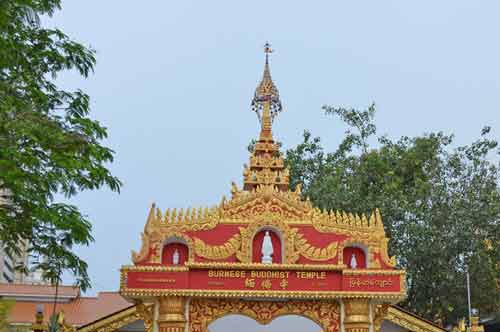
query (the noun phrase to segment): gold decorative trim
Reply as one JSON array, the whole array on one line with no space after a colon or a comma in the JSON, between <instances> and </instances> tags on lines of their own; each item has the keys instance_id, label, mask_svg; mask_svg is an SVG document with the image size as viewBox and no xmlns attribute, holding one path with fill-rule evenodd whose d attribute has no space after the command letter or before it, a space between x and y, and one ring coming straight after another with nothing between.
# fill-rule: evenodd
<instances>
[{"instance_id":1,"label":"gold decorative trim","mask_svg":"<svg viewBox=\"0 0 500 332\"><path fill-rule=\"evenodd\" d=\"M374 308L373 323L373 327L375 332L381 332L381 328L383 320L385 320L388 312L389 306L387 303L383 303L385 304L376 305Z\"/></svg>"},{"instance_id":2,"label":"gold decorative trim","mask_svg":"<svg viewBox=\"0 0 500 332\"><path fill-rule=\"evenodd\" d=\"M369 292L335 291L257 291L235 290L217 290L195 289L129 289L122 286L120 292L123 296L136 297L163 296L183 296L201 298L211 297L232 298L278 298L282 299L286 298L315 299L361 298L378 299L382 299L395 302L405 298L406 294L401 292Z\"/></svg>"},{"instance_id":3,"label":"gold decorative trim","mask_svg":"<svg viewBox=\"0 0 500 332\"><path fill-rule=\"evenodd\" d=\"M342 271L343 276L344 275L400 275L404 276L407 272L404 270L383 270L363 269L346 269Z\"/></svg>"},{"instance_id":4,"label":"gold decorative trim","mask_svg":"<svg viewBox=\"0 0 500 332\"><path fill-rule=\"evenodd\" d=\"M136 311L139 317L143 320L145 329L145 332L153 332L154 326L154 306L152 305L147 305L142 302L139 302L136 306Z\"/></svg>"},{"instance_id":5,"label":"gold decorative trim","mask_svg":"<svg viewBox=\"0 0 500 332\"><path fill-rule=\"evenodd\" d=\"M131 253L132 262L134 263L138 263L145 260L148 256L150 252L150 245L149 236L147 236L143 233L141 233L141 241L142 243L141 248L139 252L132 250Z\"/></svg>"},{"instance_id":6,"label":"gold decorative trim","mask_svg":"<svg viewBox=\"0 0 500 332\"><path fill-rule=\"evenodd\" d=\"M238 270L242 269L263 270L304 270L311 271L309 270L320 271L336 271L341 270L346 268L346 265L321 264L313 265L315 264L304 265L306 264L273 264L251 263L240 263L218 262L189 262L185 265L192 269L234 269Z\"/></svg>"},{"instance_id":7,"label":"gold decorative trim","mask_svg":"<svg viewBox=\"0 0 500 332\"><path fill-rule=\"evenodd\" d=\"M355 230L361 232L373 235L383 235L385 238L385 233L379 210L377 209L367 218L365 214L360 215L356 214L348 213L344 211L323 211L315 207L312 212L312 223L315 229L319 231L328 233L332 232L336 232L341 229L349 231Z\"/></svg>"},{"instance_id":8,"label":"gold decorative trim","mask_svg":"<svg viewBox=\"0 0 500 332\"><path fill-rule=\"evenodd\" d=\"M383 238L382 240L381 238L380 249L380 254L381 258L384 262L386 264L391 267L395 267L396 265L396 258L395 256L389 257L388 254L388 243L389 239L385 238Z\"/></svg>"},{"instance_id":9,"label":"gold decorative trim","mask_svg":"<svg viewBox=\"0 0 500 332\"><path fill-rule=\"evenodd\" d=\"M241 236L238 232L226 242L222 245L209 245L204 242L198 238L194 238L194 250L196 255L204 258L216 260L224 259L228 258L236 253L239 249L241 245Z\"/></svg>"},{"instance_id":10,"label":"gold decorative trim","mask_svg":"<svg viewBox=\"0 0 500 332\"><path fill-rule=\"evenodd\" d=\"M332 259L336 257L338 252L337 250L338 242L333 242L324 248L315 247L308 243L308 241L304 238L302 234L297 233L295 239L295 248L301 255L310 260L317 261L326 261Z\"/></svg>"},{"instance_id":11,"label":"gold decorative trim","mask_svg":"<svg viewBox=\"0 0 500 332\"><path fill-rule=\"evenodd\" d=\"M242 219L224 218L219 221L219 224L236 225L247 226L251 221L248 219ZM307 220L293 219L290 219L286 220L287 225L302 226L312 226L311 222Z\"/></svg>"},{"instance_id":12,"label":"gold decorative trim","mask_svg":"<svg viewBox=\"0 0 500 332\"><path fill-rule=\"evenodd\" d=\"M151 272L186 272L190 269L186 266L176 266L154 265L124 265L126 266L122 266L121 271L125 272L128 271ZM186 265L188 264L190 263L186 263Z\"/></svg>"},{"instance_id":13,"label":"gold decorative trim","mask_svg":"<svg viewBox=\"0 0 500 332\"><path fill-rule=\"evenodd\" d=\"M424 320L409 314L395 307L389 307L387 315L385 319L410 331L415 332L443 332L447 330L436 326Z\"/></svg>"},{"instance_id":14,"label":"gold decorative trim","mask_svg":"<svg viewBox=\"0 0 500 332\"><path fill-rule=\"evenodd\" d=\"M113 332L131 323L142 319L136 309L136 305L127 309L117 313L115 313L105 318L96 321L90 324L84 326L77 329L78 332Z\"/></svg>"},{"instance_id":15,"label":"gold decorative trim","mask_svg":"<svg viewBox=\"0 0 500 332\"><path fill-rule=\"evenodd\" d=\"M221 220L238 220L248 224L250 219L265 211L273 211L279 213L283 220L306 220L309 212L312 208L310 201L303 201L301 198L300 188L298 186L296 191L281 191L273 185L260 185L250 191L239 190L233 186L232 197L230 201L223 200L220 207L221 215Z\"/></svg>"}]
</instances>

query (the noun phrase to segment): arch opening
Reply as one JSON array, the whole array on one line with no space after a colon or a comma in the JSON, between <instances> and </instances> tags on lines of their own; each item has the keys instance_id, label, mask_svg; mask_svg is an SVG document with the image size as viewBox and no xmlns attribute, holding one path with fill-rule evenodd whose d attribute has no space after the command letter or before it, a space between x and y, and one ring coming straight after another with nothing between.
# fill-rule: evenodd
<instances>
[{"instance_id":1,"label":"arch opening","mask_svg":"<svg viewBox=\"0 0 500 332\"><path fill-rule=\"evenodd\" d=\"M215 320L208 325L208 331L213 332L231 332L235 331L242 332L278 332L282 331L293 332L321 332L323 329L318 323L307 317L296 314L284 314L276 317L269 322L262 324L250 317L240 314L228 314Z\"/></svg>"}]
</instances>

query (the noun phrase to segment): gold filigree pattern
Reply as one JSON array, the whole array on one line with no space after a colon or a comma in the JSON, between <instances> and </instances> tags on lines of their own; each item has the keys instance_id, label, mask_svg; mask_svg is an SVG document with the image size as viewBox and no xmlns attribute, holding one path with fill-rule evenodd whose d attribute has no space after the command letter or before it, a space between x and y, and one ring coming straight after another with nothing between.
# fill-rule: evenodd
<instances>
[{"instance_id":1,"label":"gold filigree pattern","mask_svg":"<svg viewBox=\"0 0 500 332\"><path fill-rule=\"evenodd\" d=\"M137 263L135 264L139 263L144 260L147 259L150 252L150 245L149 236L147 236L143 233L141 233L142 244L139 252L132 250L131 253L132 262Z\"/></svg>"},{"instance_id":2,"label":"gold filigree pattern","mask_svg":"<svg viewBox=\"0 0 500 332\"><path fill-rule=\"evenodd\" d=\"M242 269L265 270L289 270L294 271L298 270L309 271L335 271L342 270L347 267L343 265L329 264L274 264L252 263L244 263L222 262L195 262L193 263L187 263L185 267L196 269L236 269L234 270ZM384 270L387 272L393 272L388 270ZM344 270L344 274L347 270Z\"/></svg>"},{"instance_id":3,"label":"gold filigree pattern","mask_svg":"<svg viewBox=\"0 0 500 332\"><path fill-rule=\"evenodd\" d=\"M277 317L289 314L300 315L310 319L318 324L326 332L335 332L339 331L340 317L338 303L330 301L286 301L282 302L268 301L247 301L216 299L193 299L190 304L190 309L189 332L206 332L209 324L219 318L231 314L241 314L254 319L261 324L267 324Z\"/></svg>"},{"instance_id":4,"label":"gold filigree pattern","mask_svg":"<svg viewBox=\"0 0 500 332\"><path fill-rule=\"evenodd\" d=\"M145 328L145 332L153 332L154 314L154 307L151 305L146 305L142 302L139 302L136 306L136 311L139 317L143 320Z\"/></svg>"},{"instance_id":5,"label":"gold filigree pattern","mask_svg":"<svg viewBox=\"0 0 500 332\"><path fill-rule=\"evenodd\" d=\"M231 237L228 241L221 245L209 245L204 242L198 238L194 238L194 249L196 255L205 258L215 260L225 259L235 254L239 249L241 245L241 235L238 233Z\"/></svg>"},{"instance_id":6,"label":"gold filigree pattern","mask_svg":"<svg viewBox=\"0 0 500 332\"><path fill-rule=\"evenodd\" d=\"M252 185L271 185L275 186L284 185L288 186L289 178L289 173L288 169L284 169L283 171L273 170L270 168L264 168L260 170L251 169L250 166L244 170L244 178L245 184Z\"/></svg>"},{"instance_id":7,"label":"gold filigree pattern","mask_svg":"<svg viewBox=\"0 0 500 332\"><path fill-rule=\"evenodd\" d=\"M380 249L380 253L381 257L385 264L386 264L391 267L395 267L396 265L396 258L395 256L389 257L388 254L388 243L389 239L385 238L384 238L382 239L381 240Z\"/></svg>"},{"instance_id":8,"label":"gold filigree pattern","mask_svg":"<svg viewBox=\"0 0 500 332\"><path fill-rule=\"evenodd\" d=\"M381 332L381 326L383 321L386 317L389 309L389 304L384 304L380 305L377 305L375 308L373 323L374 331L377 332Z\"/></svg>"},{"instance_id":9,"label":"gold filigree pattern","mask_svg":"<svg viewBox=\"0 0 500 332\"><path fill-rule=\"evenodd\" d=\"M229 201L223 200L220 209L222 219L221 221L237 219L247 223L251 222L252 218L257 217L255 211L259 212L271 211L280 213L283 220L308 220L308 215L312 208L311 202L301 200L299 187L294 191L281 191L271 185L261 185L251 191L245 191L233 190L233 198Z\"/></svg>"},{"instance_id":10,"label":"gold filigree pattern","mask_svg":"<svg viewBox=\"0 0 500 332\"><path fill-rule=\"evenodd\" d=\"M323 248L316 247L309 244L307 240L303 236L303 235L297 232L295 240L295 248L301 255L310 260L317 261L326 261L335 258L337 255L337 250L338 242L333 242Z\"/></svg>"},{"instance_id":11,"label":"gold filigree pattern","mask_svg":"<svg viewBox=\"0 0 500 332\"><path fill-rule=\"evenodd\" d=\"M376 238L385 237L385 233L379 210L377 208L368 218L363 214L361 215L349 213L342 211L322 211L317 208L313 208L311 215L311 221L315 229L321 232L329 233L334 232L339 232L354 231L361 233L369 234L371 238Z\"/></svg>"}]
</instances>

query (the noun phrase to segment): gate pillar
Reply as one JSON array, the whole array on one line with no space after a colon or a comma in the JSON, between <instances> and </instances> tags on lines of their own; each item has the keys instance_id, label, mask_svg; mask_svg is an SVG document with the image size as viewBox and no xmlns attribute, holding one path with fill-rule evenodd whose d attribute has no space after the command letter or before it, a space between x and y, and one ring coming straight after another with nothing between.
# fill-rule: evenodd
<instances>
[{"instance_id":1,"label":"gate pillar","mask_svg":"<svg viewBox=\"0 0 500 332\"><path fill-rule=\"evenodd\" d=\"M182 297L168 296L166 297L160 297L159 302L159 313L157 321L158 325L158 332L184 332L186 323L185 312L186 299Z\"/></svg>"},{"instance_id":2,"label":"gate pillar","mask_svg":"<svg viewBox=\"0 0 500 332\"><path fill-rule=\"evenodd\" d=\"M368 299L345 299L344 302L344 332L368 332L370 325L370 303Z\"/></svg>"}]
</instances>

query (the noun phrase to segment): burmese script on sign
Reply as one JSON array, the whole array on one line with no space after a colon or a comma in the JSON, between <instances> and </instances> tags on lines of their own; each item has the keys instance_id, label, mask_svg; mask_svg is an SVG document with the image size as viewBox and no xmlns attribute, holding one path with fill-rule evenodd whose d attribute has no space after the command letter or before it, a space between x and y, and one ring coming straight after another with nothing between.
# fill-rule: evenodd
<instances>
[{"instance_id":1,"label":"burmese script on sign","mask_svg":"<svg viewBox=\"0 0 500 332\"><path fill-rule=\"evenodd\" d=\"M351 278L349 281L349 287L352 288L376 287L384 288L386 287L390 287L393 285L393 281L390 279L383 279L377 280L369 279Z\"/></svg>"}]
</instances>

